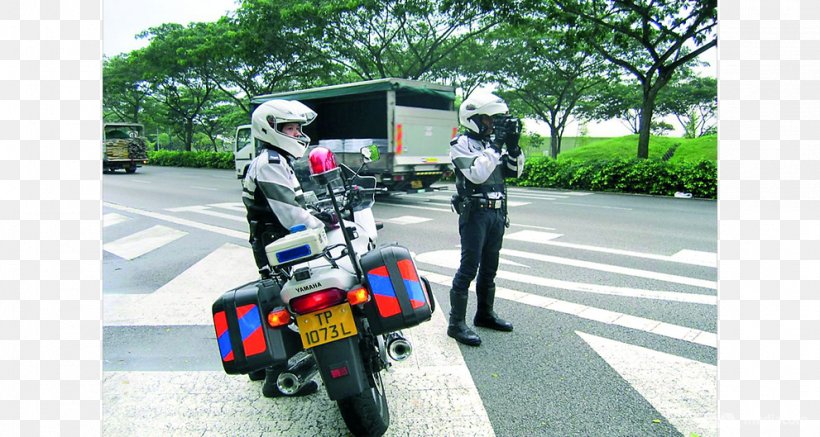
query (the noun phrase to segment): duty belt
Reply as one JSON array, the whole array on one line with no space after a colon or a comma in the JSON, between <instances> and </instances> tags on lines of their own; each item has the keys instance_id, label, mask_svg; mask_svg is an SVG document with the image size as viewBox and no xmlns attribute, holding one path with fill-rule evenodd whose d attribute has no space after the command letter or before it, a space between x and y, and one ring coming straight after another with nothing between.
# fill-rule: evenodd
<instances>
[{"instance_id":1,"label":"duty belt","mask_svg":"<svg viewBox=\"0 0 820 437\"><path fill-rule=\"evenodd\" d=\"M475 198L471 199L471 203L477 208L492 209L501 209L502 205L503 199L493 199Z\"/></svg>"}]
</instances>

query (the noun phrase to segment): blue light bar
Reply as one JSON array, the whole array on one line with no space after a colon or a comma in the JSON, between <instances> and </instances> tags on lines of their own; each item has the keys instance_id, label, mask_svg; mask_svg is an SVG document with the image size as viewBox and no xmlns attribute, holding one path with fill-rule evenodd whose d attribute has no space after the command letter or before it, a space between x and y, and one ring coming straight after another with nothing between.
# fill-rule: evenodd
<instances>
[{"instance_id":1,"label":"blue light bar","mask_svg":"<svg viewBox=\"0 0 820 437\"><path fill-rule=\"evenodd\" d=\"M311 247L307 244L303 244L305 245L298 246L285 250L276 253L276 258L279 263L283 263L309 256L311 255Z\"/></svg>"}]
</instances>

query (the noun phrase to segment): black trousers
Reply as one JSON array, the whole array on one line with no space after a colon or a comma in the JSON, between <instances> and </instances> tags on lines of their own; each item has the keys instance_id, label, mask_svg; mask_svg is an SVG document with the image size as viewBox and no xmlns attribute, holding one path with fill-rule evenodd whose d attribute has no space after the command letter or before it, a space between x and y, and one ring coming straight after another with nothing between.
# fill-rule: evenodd
<instances>
[{"instance_id":1,"label":"black trousers","mask_svg":"<svg viewBox=\"0 0 820 437\"><path fill-rule=\"evenodd\" d=\"M453 280L453 290L456 294L467 295L470 284L477 274L476 288L479 294L484 290L494 287L494 282L499 262L499 255L505 230L505 216L501 209L485 209L473 208L465 220L465 214L459 215L459 229L461 245L461 257L460 266Z\"/></svg>"}]
</instances>

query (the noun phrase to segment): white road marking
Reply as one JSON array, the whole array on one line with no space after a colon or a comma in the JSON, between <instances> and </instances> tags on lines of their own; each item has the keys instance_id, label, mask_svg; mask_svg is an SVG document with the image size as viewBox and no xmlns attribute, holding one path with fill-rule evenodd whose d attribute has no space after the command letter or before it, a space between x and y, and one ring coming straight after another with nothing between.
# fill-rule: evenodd
<instances>
[{"instance_id":1,"label":"white road marking","mask_svg":"<svg viewBox=\"0 0 820 437\"><path fill-rule=\"evenodd\" d=\"M213 191L218 191L218 189L217 188L205 187L199 186L195 186L191 185L190 188Z\"/></svg>"},{"instance_id":2,"label":"white road marking","mask_svg":"<svg viewBox=\"0 0 820 437\"><path fill-rule=\"evenodd\" d=\"M125 216L119 214L113 213L103 214L103 227L107 227L121 223L130 219Z\"/></svg>"},{"instance_id":3,"label":"white road marking","mask_svg":"<svg viewBox=\"0 0 820 437\"><path fill-rule=\"evenodd\" d=\"M160 225L156 225L152 227L109 243L103 245L103 249L106 251L125 259L131 260L161 247L188 234L187 233L176 229Z\"/></svg>"},{"instance_id":4,"label":"white road marking","mask_svg":"<svg viewBox=\"0 0 820 437\"><path fill-rule=\"evenodd\" d=\"M634 210L631 208L617 207L609 206L595 205L585 204L581 204L565 202L556 202L556 204L581 207L589 208L612 209L629 211Z\"/></svg>"},{"instance_id":5,"label":"white road marking","mask_svg":"<svg viewBox=\"0 0 820 437\"><path fill-rule=\"evenodd\" d=\"M103 317L104 325L147 325L151 326L174 325L212 325L211 304L225 292L258 278L259 274L250 248L226 243L151 294L132 295L103 294L104 312Z\"/></svg>"},{"instance_id":6,"label":"white road marking","mask_svg":"<svg viewBox=\"0 0 820 437\"><path fill-rule=\"evenodd\" d=\"M507 201L507 205L509 208L523 206L531 204L531 202L525 202L509 200Z\"/></svg>"},{"instance_id":7,"label":"white road marking","mask_svg":"<svg viewBox=\"0 0 820 437\"><path fill-rule=\"evenodd\" d=\"M563 236L563 234L552 233L524 230L508 234L505 234L504 238L507 239L528 242L544 244L548 243L549 241Z\"/></svg>"},{"instance_id":8,"label":"white road marking","mask_svg":"<svg viewBox=\"0 0 820 437\"><path fill-rule=\"evenodd\" d=\"M496 297L528 305L559 312L602 323L624 327L715 348L717 347L717 335L709 332L611 311L523 292L496 286ZM452 283L452 277L419 270L419 274L424 276L431 282L450 287ZM470 290L475 291L475 286L471 285Z\"/></svg>"},{"instance_id":9,"label":"white road marking","mask_svg":"<svg viewBox=\"0 0 820 437\"><path fill-rule=\"evenodd\" d=\"M165 211L178 212L192 212L224 219L242 222L247 224L247 220L245 217L213 211L206 206L196 205L198 206L189 206L185 207L169 208Z\"/></svg>"},{"instance_id":10,"label":"white road marking","mask_svg":"<svg viewBox=\"0 0 820 437\"><path fill-rule=\"evenodd\" d=\"M390 218L379 219L379 220L390 223L402 225L415 224L422 223L427 221L431 221L433 219L414 216L402 216L398 217Z\"/></svg>"},{"instance_id":11,"label":"white road marking","mask_svg":"<svg viewBox=\"0 0 820 437\"><path fill-rule=\"evenodd\" d=\"M717 254L712 252L707 252L684 249L671 256L671 260L678 262L698 265L710 267L717 267Z\"/></svg>"},{"instance_id":12,"label":"white road marking","mask_svg":"<svg viewBox=\"0 0 820 437\"><path fill-rule=\"evenodd\" d=\"M522 199L543 200L548 201L552 201L560 199L565 199L569 197L565 196L560 196L558 195L546 196L529 194L513 193L508 192L509 198Z\"/></svg>"},{"instance_id":13,"label":"white road marking","mask_svg":"<svg viewBox=\"0 0 820 437\"><path fill-rule=\"evenodd\" d=\"M505 239L514 239L522 241L589 251L664 261L711 267L716 267L716 263L717 255L712 252L707 252L688 250L682 250L671 256L624 250L556 241L551 241L564 234L555 234L547 233L543 236L540 236L535 232L528 234L524 231L505 235Z\"/></svg>"},{"instance_id":14,"label":"white road marking","mask_svg":"<svg viewBox=\"0 0 820 437\"><path fill-rule=\"evenodd\" d=\"M110 203L108 202L103 202L103 206L110 208L156 219L212 232L240 239L246 241L248 240L248 233L197 222L168 215L133 208Z\"/></svg>"},{"instance_id":15,"label":"white road marking","mask_svg":"<svg viewBox=\"0 0 820 437\"><path fill-rule=\"evenodd\" d=\"M409 205L394 203L379 203L379 205L387 207L399 207L426 210L442 212L452 212L450 208L445 209L443 208L426 207L424 206Z\"/></svg>"},{"instance_id":16,"label":"white road marking","mask_svg":"<svg viewBox=\"0 0 820 437\"><path fill-rule=\"evenodd\" d=\"M335 404L321 391L315 395L280 402L261 397L261 382L250 382L246 376L227 375L220 371L174 372L140 372L106 371L103 375L103 398L106 405L104 434L109 435L132 435L136 426L146 435L197 434L232 435L238 432L255 434L278 430L289 436L324 434L332 435L348 433ZM413 353L406 361L395 363L389 372L383 373L387 395L392 405L402 406L391 411L390 434L425 435L432 429L451 435L495 436L491 423L457 343L445 335L447 323L442 311L436 311L430 321L402 332L414 345ZM200 325L210 327L215 362L219 359L213 331L211 305L221 293L256 278L257 274L250 249L227 243L150 295L104 295L104 325L109 326L126 325L151 326ZM305 411L312 412L309 420L305 420Z\"/></svg>"},{"instance_id":17,"label":"white road marking","mask_svg":"<svg viewBox=\"0 0 820 437\"><path fill-rule=\"evenodd\" d=\"M523 283L567 290L599 294L662 300L711 305L716 305L717 301L716 296L665 291L658 291L603 285L565 281L499 270L496 275L500 278ZM418 261L429 264L452 269L458 269L460 261L460 250L438 250L419 254L414 258ZM531 254L530 259L537 260L536 254Z\"/></svg>"},{"instance_id":18,"label":"white road marking","mask_svg":"<svg viewBox=\"0 0 820 437\"><path fill-rule=\"evenodd\" d=\"M697 435L704 437L717 435L716 419L717 397L717 367L715 366L634 345L575 331L598 355L638 392L684 436Z\"/></svg>"},{"instance_id":19,"label":"white road marking","mask_svg":"<svg viewBox=\"0 0 820 437\"><path fill-rule=\"evenodd\" d=\"M146 184L152 184L152 182L139 180L134 179L130 179L129 182L129 183Z\"/></svg>"},{"instance_id":20,"label":"white road marking","mask_svg":"<svg viewBox=\"0 0 820 437\"><path fill-rule=\"evenodd\" d=\"M554 191L534 190L518 188L508 188L508 193L520 193L537 195L560 196L575 196L579 197L592 195L593 193L582 192L562 191Z\"/></svg>"},{"instance_id":21,"label":"white road marking","mask_svg":"<svg viewBox=\"0 0 820 437\"><path fill-rule=\"evenodd\" d=\"M545 227L540 226L526 225L514 223L511 223L511 226L523 227L528 228L538 229L545 230L555 230L555 228Z\"/></svg>"},{"instance_id":22,"label":"white road marking","mask_svg":"<svg viewBox=\"0 0 820 437\"><path fill-rule=\"evenodd\" d=\"M717 289L717 285L715 281L711 281L703 280L681 276L636 269L565 258L545 255L508 249L502 249L500 254L516 257L521 257L540 261L589 269L650 279L676 283L704 288Z\"/></svg>"},{"instance_id":23,"label":"white road marking","mask_svg":"<svg viewBox=\"0 0 820 437\"><path fill-rule=\"evenodd\" d=\"M207 206L225 209L236 211L240 212L244 214L246 213L246 208L242 202L229 202L225 203L208 204Z\"/></svg>"},{"instance_id":24,"label":"white road marking","mask_svg":"<svg viewBox=\"0 0 820 437\"><path fill-rule=\"evenodd\" d=\"M514 261L508 260L503 258L499 258L499 263L505 265L509 265L526 268L530 268L530 266L518 263Z\"/></svg>"},{"instance_id":25,"label":"white road marking","mask_svg":"<svg viewBox=\"0 0 820 437\"><path fill-rule=\"evenodd\" d=\"M319 377L320 391L315 395L286 399L268 399L261 396L261 382L251 382L245 375L227 375L221 371L175 372L149 371L141 372L107 371L103 373L102 396L105 406L103 435L130 436L139 428L141 435L266 435L275 430L274 434L291 437L311 435L349 435L335 402L329 400ZM429 435L432 429L439 435L495 436L494 431L477 389L456 342L445 335L447 323L441 311L436 311L430 321L402 332L413 344L413 353L406 361L394 363L389 372L382 372L385 390L391 406L389 435ZM214 361L219 361L215 338L213 348ZM209 306L203 311L211 312ZM190 306L188 311L198 309Z\"/></svg>"}]
</instances>

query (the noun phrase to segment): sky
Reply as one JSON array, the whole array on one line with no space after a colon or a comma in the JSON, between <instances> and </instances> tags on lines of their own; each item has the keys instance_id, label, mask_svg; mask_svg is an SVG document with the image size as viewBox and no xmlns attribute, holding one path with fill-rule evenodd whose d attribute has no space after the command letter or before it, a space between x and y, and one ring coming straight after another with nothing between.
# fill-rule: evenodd
<instances>
[{"instance_id":1,"label":"sky","mask_svg":"<svg viewBox=\"0 0 820 437\"><path fill-rule=\"evenodd\" d=\"M216 20L227 12L235 10L237 6L233 0L103 0L103 55L110 57L121 53L125 53L147 46L147 41L143 39L135 39L135 35L149 28L165 23L179 23L185 25L191 22L207 22Z\"/></svg>"},{"instance_id":2,"label":"sky","mask_svg":"<svg viewBox=\"0 0 820 437\"><path fill-rule=\"evenodd\" d=\"M135 35L149 28L165 23L178 23L184 25L193 22L214 21L237 7L236 0L142 0L138 2L131 0L103 0L103 54L108 57L145 47L148 42L144 39L136 39ZM603 123L591 123L587 125L589 137L607 137L627 135L629 131L621 121L611 120ZM713 48L700 57L707 62L711 65L702 74L717 78L717 49ZM532 120L525 120L525 129L548 137L549 129L545 123ZM580 128L577 123L570 123L565 130L564 136L579 136ZM682 129L672 116L663 120L676 127L670 135L682 135Z\"/></svg>"}]
</instances>

